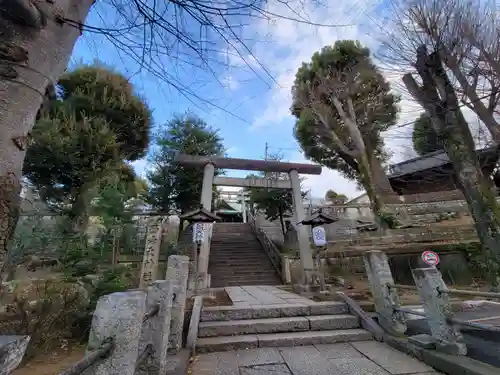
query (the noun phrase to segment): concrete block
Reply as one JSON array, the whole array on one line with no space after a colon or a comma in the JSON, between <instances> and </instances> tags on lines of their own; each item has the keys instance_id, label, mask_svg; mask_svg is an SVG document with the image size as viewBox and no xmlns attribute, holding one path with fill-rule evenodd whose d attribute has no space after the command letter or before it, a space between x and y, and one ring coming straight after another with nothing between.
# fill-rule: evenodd
<instances>
[{"instance_id":1,"label":"concrete block","mask_svg":"<svg viewBox=\"0 0 500 375\"><path fill-rule=\"evenodd\" d=\"M207 307L203 308L201 315L201 321L227 321L232 320L253 319L253 311L250 307L230 306L224 307Z\"/></svg>"},{"instance_id":2,"label":"concrete block","mask_svg":"<svg viewBox=\"0 0 500 375\"><path fill-rule=\"evenodd\" d=\"M259 342L259 347L284 347L310 345L335 343L353 341L363 341L372 339L372 335L367 331L359 329L351 329L347 330L323 331L291 332L293 333L265 334L261 334L257 335Z\"/></svg>"},{"instance_id":3,"label":"concrete block","mask_svg":"<svg viewBox=\"0 0 500 375\"><path fill-rule=\"evenodd\" d=\"M197 339L196 347L198 352L203 353L208 352L231 351L242 349L249 349L258 347L258 342L257 335L243 335L241 336L225 336L217 337L201 338Z\"/></svg>"},{"instance_id":4,"label":"concrete block","mask_svg":"<svg viewBox=\"0 0 500 375\"><path fill-rule=\"evenodd\" d=\"M8 375L18 367L22 360L30 340L30 336L0 336L0 374L4 374Z\"/></svg>"},{"instance_id":5,"label":"concrete block","mask_svg":"<svg viewBox=\"0 0 500 375\"><path fill-rule=\"evenodd\" d=\"M346 314L348 311L347 305L343 302L329 301L325 301L323 302L317 302L309 306L309 315L318 315L339 314Z\"/></svg>"},{"instance_id":6,"label":"concrete block","mask_svg":"<svg viewBox=\"0 0 500 375\"><path fill-rule=\"evenodd\" d=\"M359 328L360 326L358 318L352 315L321 315L317 316L312 316L306 317L310 324L310 330L313 331L329 330L344 329Z\"/></svg>"},{"instance_id":7,"label":"concrete block","mask_svg":"<svg viewBox=\"0 0 500 375\"><path fill-rule=\"evenodd\" d=\"M253 318L256 319L263 318L282 317L305 316L309 315L309 310L308 305L302 304L280 304L276 305L266 305L254 310Z\"/></svg>"},{"instance_id":8,"label":"concrete block","mask_svg":"<svg viewBox=\"0 0 500 375\"><path fill-rule=\"evenodd\" d=\"M227 321L205 322L200 323L199 332L199 337L208 337L221 336L240 335L256 333L290 332L301 331L305 331L309 330L309 323L307 319L303 317L287 317L283 318L259 319L253 319L233 321Z\"/></svg>"},{"instance_id":9,"label":"concrete block","mask_svg":"<svg viewBox=\"0 0 500 375\"><path fill-rule=\"evenodd\" d=\"M92 321L87 350L90 352L100 347L101 343L106 339L113 338L114 347L110 355L101 361L96 363L87 370L86 375L134 375L138 353L144 315L146 311L146 293L142 291L135 291L131 292L114 293L101 297L98 301L97 305Z\"/></svg>"},{"instance_id":10,"label":"concrete block","mask_svg":"<svg viewBox=\"0 0 500 375\"><path fill-rule=\"evenodd\" d=\"M392 374L411 374L425 372L431 372L435 370L433 368L382 343L373 341L369 342L357 342L351 343L354 347L374 362Z\"/></svg>"},{"instance_id":11,"label":"concrete block","mask_svg":"<svg viewBox=\"0 0 500 375\"><path fill-rule=\"evenodd\" d=\"M236 353L239 366L245 367L262 365L265 364L272 364L285 363L284 359L277 348L259 348L255 349L251 349L239 350Z\"/></svg>"},{"instance_id":12,"label":"concrete block","mask_svg":"<svg viewBox=\"0 0 500 375\"><path fill-rule=\"evenodd\" d=\"M425 334L418 334L420 335L409 336L408 339L409 342L425 349L435 349L435 341L432 337L431 335Z\"/></svg>"}]
</instances>

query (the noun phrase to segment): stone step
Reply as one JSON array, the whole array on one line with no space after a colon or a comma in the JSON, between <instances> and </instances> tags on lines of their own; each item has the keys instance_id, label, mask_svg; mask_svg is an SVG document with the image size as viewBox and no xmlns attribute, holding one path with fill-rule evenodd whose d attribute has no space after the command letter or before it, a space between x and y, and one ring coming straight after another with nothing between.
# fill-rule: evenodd
<instances>
[{"instance_id":1,"label":"stone step","mask_svg":"<svg viewBox=\"0 0 500 375\"><path fill-rule=\"evenodd\" d=\"M240 267L233 267L235 266L227 267L209 267L208 273L221 277L235 275L269 275L267 274L275 275L276 271L273 267L258 267L260 268L247 267L243 265Z\"/></svg>"},{"instance_id":2,"label":"stone step","mask_svg":"<svg viewBox=\"0 0 500 375\"><path fill-rule=\"evenodd\" d=\"M260 281L239 281L235 282L227 281L219 281L211 282L211 287L214 288L234 287L245 286L256 286L266 284L264 285L273 286L277 286L282 285L282 284L281 280L277 280L267 281L263 282L259 280Z\"/></svg>"},{"instance_id":3,"label":"stone step","mask_svg":"<svg viewBox=\"0 0 500 375\"><path fill-rule=\"evenodd\" d=\"M255 254L236 256L225 256L217 255L213 257L210 253L210 262L218 263L241 264L245 263L246 264L253 262L255 265L259 265L263 262L271 262L268 256L264 254Z\"/></svg>"},{"instance_id":4,"label":"stone step","mask_svg":"<svg viewBox=\"0 0 500 375\"><path fill-rule=\"evenodd\" d=\"M215 245L211 243L211 249L222 252L234 251L237 252L251 251L262 252L262 248L260 244L250 243L246 243L238 244L230 243L222 245L215 244Z\"/></svg>"},{"instance_id":5,"label":"stone step","mask_svg":"<svg viewBox=\"0 0 500 375\"><path fill-rule=\"evenodd\" d=\"M228 306L223 306L207 307L203 308L200 319L201 322L210 321L222 321L252 319L260 319L284 317L309 316L328 315L342 315L347 314L347 307L345 303L336 301L318 302L311 301L311 303L284 304L270 305L262 305L250 307Z\"/></svg>"},{"instance_id":6,"label":"stone step","mask_svg":"<svg viewBox=\"0 0 500 375\"><path fill-rule=\"evenodd\" d=\"M270 318L266 319L253 319L225 321L213 321L201 322L199 325L198 337L232 336L237 335L275 333L331 330L359 328L359 322L358 318L352 315L321 315L317 316L295 317Z\"/></svg>"},{"instance_id":7,"label":"stone step","mask_svg":"<svg viewBox=\"0 0 500 375\"><path fill-rule=\"evenodd\" d=\"M224 258L220 257L210 258L209 264L217 264L222 266L227 265L242 265L244 264L250 267L259 267L265 264L270 264L270 261L268 257L264 255L260 256L255 256L230 258L228 257Z\"/></svg>"},{"instance_id":8,"label":"stone step","mask_svg":"<svg viewBox=\"0 0 500 375\"><path fill-rule=\"evenodd\" d=\"M234 277L232 278L219 278L211 281L211 287L221 287L238 286L247 285L245 286L258 285L281 285L282 283L280 279L276 277L277 278L272 278L268 277L264 278L263 277L255 278L244 277L242 278Z\"/></svg>"},{"instance_id":9,"label":"stone step","mask_svg":"<svg viewBox=\"0 0 500 375\"><path fill-rule=\"evenodd\" d=\"M286 347L310 345L327 344L358 341L367 341L373 339L372 335L367 331L363 329L349 329L345 330L313 331L298 332L258 334L235 336L222 336L216 337L198 338L196 342L196 348L197 352L204 352L227 351L242 349L247 349L261 347Z\"/></svg>"}]
</instances>

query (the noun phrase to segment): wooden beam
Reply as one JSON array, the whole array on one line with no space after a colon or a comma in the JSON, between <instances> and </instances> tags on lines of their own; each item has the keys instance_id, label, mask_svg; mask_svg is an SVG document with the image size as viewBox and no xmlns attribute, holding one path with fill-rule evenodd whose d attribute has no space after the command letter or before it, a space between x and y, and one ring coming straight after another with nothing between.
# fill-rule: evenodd
<instances>
[{"instance_id":1,"label":"wooden beam","mask_svg":"<svg viewBox=\"0 0 500 375\"><path fill-rule=\"evenodd\" d=\"M259 178L245 178L223 177L219 176L214 178L214 185L223 186L245 187L268 188L291 189L291 182L288 180L273 179Z\"/></svg>"}]
</instances>

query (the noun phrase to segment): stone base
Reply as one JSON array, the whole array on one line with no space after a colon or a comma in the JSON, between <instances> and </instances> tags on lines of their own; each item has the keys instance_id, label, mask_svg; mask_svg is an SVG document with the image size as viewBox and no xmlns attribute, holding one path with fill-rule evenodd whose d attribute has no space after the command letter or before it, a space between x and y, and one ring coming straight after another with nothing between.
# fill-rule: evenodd
<instances>
[{"instance_id":1,"label":"stone base","mask_svg":"<svg viewBox=\"0 0 500 375\"><path fill-rule=\"evenodd\" d=\"M419 334L412 336L408 337L409 342L418 346L425 349L435 349L436 345L435 344L435 340L430 335L426 334Z\"/></svg>"}]
</instances>

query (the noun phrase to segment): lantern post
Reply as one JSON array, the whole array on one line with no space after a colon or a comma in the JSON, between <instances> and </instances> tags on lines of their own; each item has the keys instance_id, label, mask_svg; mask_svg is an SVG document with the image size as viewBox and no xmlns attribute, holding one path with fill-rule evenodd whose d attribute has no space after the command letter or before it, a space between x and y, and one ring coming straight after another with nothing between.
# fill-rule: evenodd
<instances>
[{"instance_id":1,"label":"lantern post","mask_svg":"<svg viewBox=\"0 0 500 375\"><path fill-rule=\"evenodd\" d=\"M201 205L201 207L193 211L187 213L181 216L180 219L188 221L188 223L193 224L193 235L192 239L193 245L193 271L195 279L194 282L194 293L196 294L198 288L200 276L199 273L199 253L201 248L201 244L206 240L205 229L204 223L213 223L221 220L221 218L205 209Z\"/></svg>"},{"instance_id":2,"label":"lantern post","mask_svg":"<svg viewBox=\"0 0 500 375\"><path fill-rule=\"evenodd\" d=\"M313 242L316 248L315 255L316 270L317 274L316 277L317 281L320 285L321 290L324 291L326 290L326 286L324 272L322 268L321 263L320 254L321 250L326 250L327 246L326 232L323 225L333 223L339 220L331 217L323 213L322 208L321 208L310 217L303 220L300 224L309 226L311 227L312 235Z\"/></svg>"}]
</instances>

